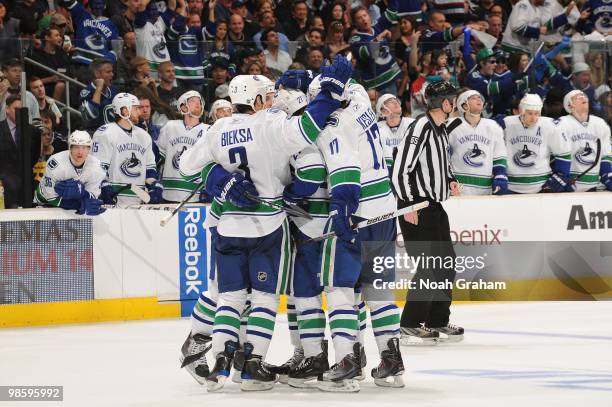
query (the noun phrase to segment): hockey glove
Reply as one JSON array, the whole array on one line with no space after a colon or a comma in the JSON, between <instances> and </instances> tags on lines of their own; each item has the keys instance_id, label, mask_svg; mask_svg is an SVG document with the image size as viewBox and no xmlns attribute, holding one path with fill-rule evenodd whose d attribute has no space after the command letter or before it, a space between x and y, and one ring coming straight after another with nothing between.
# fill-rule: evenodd
<instances>
[{"instance_id":1,"label":"hockey glove","mask_svg":"<svg viewBox=\"0 0 612 407\"><path fill-rule=\"evenodd\" d=\"M158 204L163 202L163 196L162 198L163 190L163 186L157 181L154 182L146 185L147 192L149 193L150 199L149 203L152 204Z\"/></svg>"},{"instance_id":2,"label":"hockey glove","mask_svg":"<svg viewBox=\"0 0 612 407\"><path fill-rule=\"evenodd\" d=\"M223 178L220 183L221 187L218 197L222 200L226 200L240 208L245 208L257 206L257 203L250 199L246 195L247 193L258 197L259 195L253 183L248 180L240 173L235 173L231 173Z\"/></svg>"},{"instance_id":3,"label":"hockey glove","mask_svg":"<svg viewBox=\"0 0 612 407\"><path fill-rule=\"evenodd\" d=\"M612 191L612 173L607 173L601 177L601 183L605 186L608 191Z\"/></svg>"},{"instance_id":4,"label":"hockey glove","mask_svg":"<svg viewBox=\"0 0 612 407\"><path fill-rule=\"evenodd\" d=\"M98 199L94 199L89 197L87 197L83 199L82 198L80 207L77 211L77 214L95 216L105 212L107 210L101 207L103 201Z\"/></svg>"},{"instance_id":5,"label":"hockey glove","mask_svg":"<svg viewBox=\"0 0 612 407\"><path fill-rule=\"evenodd\" d=\"M114 190L112 186L109 182L105 181L101 183L101 191L100 196L99 198L104 202L102 203L112 205L116 203L116 196L114 192Z\"/></svg>"},{"instance_id":6,"label":"hockey glove","mask_svg":"<svg viewBox=\"0 0 612 407\"><path fill-rule=\"evenodd\" d=\"M498 175L496 176L495 176L492 182L492 190L494 195L502 195L507 194L508 190L508 181L507 176L503 175Z\"/></svg>"},{"instance_id":7,"label":"hockey glove","mask_svg":"<svg viewBox=\"0 0 612 407\"><path fill-rule=\"evenodd\" d=\"M344 94L345 86L351 77L352 71L352 63L342 55L336 55L332 65L321 67L321 74L320 81L322 90L327 90L333 98L340 101L344 100Z\"/></svg>"},{"instance_id":8,"label":"hockey glove","mask_svg":"<svg viewBox=\"0 0 612 407\"><path fill-rule=\"evenodd\" d=\"M201 203L212 203L213 200L212 196L203 189L201 189L199 195L198 202Z\"/></svg>"},{"instance_id":9,"label":"hockey glove","mask_svg":"<svg viewBox=\"0 0 612 407\"><path fill-rule=\"evenodd\" d=\"M574 192L574 188L571 183L571 179L567 176L559 173L553 173L543 186L543 191L545 192L549 191L558 193L561 192Z\"/></svg>"},{"instance_id":10,"label":"hockey glove","mask_svg":"<svg viewBox=\"0 0 612 407\"><path fill-rule=\"evenodd\" d=\"M275 88L277 89L281 86L290 89L298 89L305 93L307 93L310 84L314 78L314 73L310 70L299 70L288 70L283 73L281 77L277 80L275 84Z\"/></svg>"},{"instance_id":11,"label":"hockey glove","mask_svg":"<svg viewBox=\"0 0 612 407\"><path fill-rule=\"evenodd\" d=\"M344 202L332 200L330 204L330 215L332 222L332 228L338 238L349 243L354 243L355 239L357 235L357 231L352 229L350 218L354 211L349 208Z\"/></svg>"},{"instance_id":12,"label":"hockey glove","mask_svg":"<svg viewBox=\"0 0 612 407\"><path fill-rule=\"evenodd\" d=\"M82 183L73 179L69 179L71 180L60 181L55 184L54 188L56 193L63 199L79 199L85 195L86 193L85 189Z\"/></svg>"}]
</instances>

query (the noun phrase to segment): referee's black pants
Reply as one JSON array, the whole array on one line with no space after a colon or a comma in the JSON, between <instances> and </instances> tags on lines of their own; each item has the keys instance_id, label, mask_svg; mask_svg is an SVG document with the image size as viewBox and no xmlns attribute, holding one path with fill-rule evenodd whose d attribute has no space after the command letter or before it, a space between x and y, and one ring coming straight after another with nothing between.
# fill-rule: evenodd
<instances>
[{"instance_id":1,"label":"referee's black pants","mask_svg":"<svg viewBox=\"0 0 612 407\"><path fill-rule=\"evenodd\" d=\"M400 323L402 327L419 327L423 323L429 327L443 327L448 324L452 299L452 289L447 288L439 289L433 289L421 286L425 281L454 284L455 274L454 267L444 267L444 262L433 261L423 267L418 268L412 280L415 288L408 290L406 303L403 310ZM398 220L405 244L406 252L413 257L422 256L421 262L427 257L446 259L451 255L453 266L455 261L455 252L451 240L448 216L441 204L437 202L430 202L429 206L419 212L417 226L407 222L401 216ZM408 206L405 202L399 201L398 207L402 208Z\"/></svg>"}]
</instances>

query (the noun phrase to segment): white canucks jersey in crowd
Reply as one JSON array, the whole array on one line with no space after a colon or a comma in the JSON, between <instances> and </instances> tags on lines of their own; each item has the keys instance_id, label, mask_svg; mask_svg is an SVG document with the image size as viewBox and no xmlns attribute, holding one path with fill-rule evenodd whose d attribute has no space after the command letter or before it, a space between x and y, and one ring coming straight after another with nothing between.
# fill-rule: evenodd
<instances>
[{"instance_id":1,"label":"white canucks jersey in crowd","mask_svg":"<svg viewBox=\"0 0 612 407\"><path fill-rule=\"evenodd\" d=\"M90 154L86 159L82 167L78 168L73 165L70 159L70 151L66 150L53 155L47 160L44 177L39 184L36 190L34 200L36 203L57 206L61 204L61 199L54 189L57 182L74 179L80 181L92 198L98 198L100 191L102 181L106 178L106 174L101 165L100 161L95 157Z\"/></svg>"},{"instance_id":2,"label":"white canucks jersey in crowd","mask_svg":"<svg viewBox=\"0 0 612 407\"><path fill-rule=\"evenodd\" d=\"M546 22L543 15L544 10L540 7L534 7L529 0L521 0L513 7L503 34L502 41L503 46L513 49L529 52L529 42L525 37L518 34L517 32L523 32L525 27L532 27L538 30Z\"/></svg>"},{"instance_id":3,"label":"white canucks jersey in crowd","mask_svg":"<svg viewBox=\"0 0 612 407\"><path fill-rule=\"evenodd\" d=\"M329 197L326 183L327 175L326 167L320 152L315 145L311 145L292 157L290 163L294 170L295 177L301 181L317 183L321 184L315 193L306 199L307 206L307 210L313 219L311 220L295 217L291 217L292 221L300 230L304 234L312 238L317 237L323 234L328 219L329 209Z\"/></svg>"},{"instance_id":4,"label":"white canucks jersey in crowd","mask_svg":"<svg viewBox=\"0 0 612 407\"><path fill-rule=\"evenodd\" d=\"M543 21L547 21L565 12L565 8L560 4L558 0L545 0L543 5L541 7L541 14ZM558 29L549 31L544 35L539 36L541 41L551 44L556 44L561 41L562 37ZM580 12L578 11L578 7L574 7L567 18L570 25L575 25L580 16Z\"/></svg>"},{"instance_id":5,"label":"white canucks jersey in crowd","mask_svg":"<svg viewBox=\"0 0 612 407\"><path fill-rule=\"evenodd\" d=\"M506 167L507 155L503 131L499 125L493 120L484 118L480 119L476 126L472 126L464 118L460 118L461 124L452 130L449 135L450 157L451 167L456 178L463 186L462 195L484 195L491 194L491 189L493 177L493 166L500 166Z\"/></svg>"},{"instance_id":6,"label":"white canucks jersey in crowd","mask_svg":"<svg viewBox=\"0 0 612 407\"><path fill-rule=\"evenodd\" d=\"M194 147L184 152L180 161L180 170L182 175L189 180L202 176L202 180L206 182L206 175L217 164L230 172L238 171L253 182L261 198L281 204L284 187L291 182L289 163L291 156L313 143L308 135L313 130L308 128L308 119L297 117L288 118L284 112L276 109L266 109L251 115L235 114L231 117L221 119L208 129L206 137L200 139ZM279 227L286 218L285 212L263 205L258 205L252 208L239 208L226 201L220 205L212 205L210 215L219 218L217 229L220 235L232 237L260 237L270 234Z\"/></svg>"},{"instance_id":7,"label":"white canucks jersey in crowd","mask_svg":"<svg viewBox=\"0 0 612 407\"><path fill-rule=\"evenodd\" d=\"M135 28L136 40L136 45L137 55L144 57L148 62L151 69L152 73L156 73L158 67L161 62L169 61L170 59L169 53L164 35L166 31L167 27L163 17L159 16L155 23L148 21L146 23L143 27Z\"/></svg>"},{"instance_id":8,"label":"white canucks jersey in crowd","mask_svg":"<svg viewBox=\"0 0 612 407\"><path fill-rule=\"evenodd\" d=\"M396 203L391 188L388 170L385 163L383 146L376 116L373 110L365 89L360 85L353 83L349 85L349 104L346 108L337 110L330 116L324 129L317 140L317 145L325 160L328 173L328 187L332 192L335 187L345 184L357 184L361 186L361 191L359 207L355 215L364 218L370 218L396 209Z\"/></svg>"},{"instance_id":9,"label":"white canucks jersey in crowd","mask_svg":"<svg viewBox=\"0 0 612 407\"><path fill-rule=\"evenodd\" d=\"M416 119L405 117L401 117L399 125L395 127L390 127L384 120L377 123L379 129L384 152L384 158L387 166L390 167L393 165L393 152L398 147L406 133L408 126Z\"/></svg>"},{"instance_id":10,"label":"white canucks jersey in crowd","mask_svg":"<svg viewBox=\"0 0 612 407\"><path fill-rule=\"evenodd\" d=\"M201 123L191 128L186 128L183 120L173 120L168 122L161 130L157 142L160 154L165 160L160 172L161 182L164 188L163 193L163 198L168 201L179 202L186 198L199 184L199 179L192 182L185 181L182 177L179 170L179 161L183 152L195 145L200 138L204 137L209 126L205 124ZM198 201L198 196L197 195L191 198L190 202Z\"/></svg>"},{"instance_id":11,"label":"white canucks jersey in crowd","mask_svg":"<svg viewBox=\"0 0 612 407\"><path fill-rule=\"evenodd\" d=\"M594 161L596 157L596 139L601 140L601 147L600 162L591 170L587 174L576 181L575 186L577 191L587 191L598 186L600 178L600 169L602 162L611 162L611 149L610 128L604 120L596 116L590 115L586 124L581 123L572 115L565 115L555 122L559 130L571 144L571 152L572 156L571 169L571 174L574 178L587 169Z\"/></svg>"},{"instance_id":12,"label":"white canucks jersey in crowd","mask_svg":"<svg viewBox=\"0 0 612 407\"><path fill-rule=\"evenodd\" d=\"M518 115L505 117L505 141L508 155L507 170L510 191L521 193L536 193L541 191L542 187L551 174L550 162L552 157L559 160L570 162L570 146L568 140L561 135L551 119L547 117L540 117L537 123L527 129L521 122Z\"/></svg>"},{"instance_id":13,"label":"white canucks jersey in crowd","mask_svg":"<svg viewBox=\"0 0 612 407\"><path fill-rule=\"evenodd\" d=\"M136 126L130 131L126 131L116 123L111 123L100 127L94 134L91 153L100 160L102 168L106 169L108 176L107 181L111 183L115 191L129 184L135 184L144 189L147 170L156 170L156 165L152 147L152 139L146 131ZM128 189L119 193L117 201L120 206L141 203L131 190Z\"/></svg>"}]
</instances>

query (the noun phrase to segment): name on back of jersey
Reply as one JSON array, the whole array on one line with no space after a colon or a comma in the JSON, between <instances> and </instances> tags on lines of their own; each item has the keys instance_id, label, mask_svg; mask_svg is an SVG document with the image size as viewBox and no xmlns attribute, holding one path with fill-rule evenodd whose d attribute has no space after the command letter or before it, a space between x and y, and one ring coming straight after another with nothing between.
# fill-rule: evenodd
<instances>
[{"instance_id":1,"label":"name on back of jersey","mask_svg":"<svg viewBox=\"0 0 612 407\"><path fill-rule=\"evenodd\" d=\"M370 109L368 109L356 118L356 120L364 130L367 130L372 124L376 122L376 116L374 112Z\"/></svg>"},{"instance_id":2,"label":"name on back of jersey","mask_svg":"<svg viewBox=\"0 0 612 407\"><path fill-rule=\"evenodd\" d=\"M250 128L241 128L239 129L235 129L224 132L221 135L221 146L226 146L253 141L252 133Z\"/></svg>"}]
</instances>

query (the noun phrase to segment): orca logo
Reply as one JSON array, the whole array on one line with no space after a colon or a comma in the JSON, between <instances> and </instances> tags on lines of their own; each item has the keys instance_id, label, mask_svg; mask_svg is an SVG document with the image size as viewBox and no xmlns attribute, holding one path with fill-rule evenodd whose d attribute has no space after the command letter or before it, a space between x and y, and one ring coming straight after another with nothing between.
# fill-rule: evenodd
<instances>
[{"instance_id":1,"label":"orca logo","mask_svg":"<svg viewBox=\"0 0 612 407\"><path fill-rule=\"evenodd\" d=\"M167 58L166 45L165 41L162 40L160 43L156 44L153 48L153 52L155 56L161 59L163 59Z\"/></svg>"},{"instance_id":2,"label":"orca logo","mask_svg":"<svg viewBox=\"0 0 612 407\"><path fill-rule=\"evenodd\" d=\"M531 167L535 165L535 161L537 157L537 153L533 151L528 148L527 144L525 144L522 150L515 153L513 157L513 161L517 166L522 167Z\"/></svg>"},{"instance_id":3,"label":"orca logo","mask_svg":"<svg viewBox=\"0 0 612 407\"><path fill-rule=\"evenodd\" d=\"M380 46L378 56L375 60L376 65L384 65L388 63L392 60L393 56L390 52L388 45L387 45Z\"/></svg>"},{"instance_id":4,"label":"orca logo","mask_svg":"<svg viewBox=\"0 0 612 407\"><path fill-rule=\"evenodd\" d=\"M137 178L135 177L140 177L141 173L140 166L141 168L141 160L136 157L135 153L132 153L131 157L127 158L121 163L120 168L121 172L127 176Z\"/></svg>"},{"instance_id":5,"label":"orca logo","mask_svg":"<svg viewBox=\"0 0 612 407\"><path fill-rule=\"evenodd\" d=\"M585 146L578 149L574 156L577 162L583 165L588 166L594 163L594 150L587 141Z\"/></svg>"},{"instance_id":6,"label":"orca logo","mask_svg":"<svg viewBox=\"0 0 612 407\"><path fill-rule=\"evenodd\" d=\"M172 165L175 170L179 170L179 163L181 155L186 151L187 147L185 146L183 146L182 150L176 153L173 158L172 161Z\"/></svg>"},{"instance_id":7,"label":"orca logo","mask_svg":"<svg viewBox=\"0 0 612 407\"><path fill-rule=\"evenodd\" d=\"M463 161L468 165L472 167L481 167L484 165L484 161L487 156L483 150L479 148L477 143L474 143L473 148L468 150L463 156Z\"/></svg>"},{"instance_id":8,"label":"orca logo","mask_svg":"<svg viewBox=\"0 0 612 407\"><path fill-rule=\"evenodd\" d=\"M105 40L100 33L96 33L86 37L84 40L87 45L88 48L92 50L103 50L105 46Z\"/></svg>"}]
</instances>

